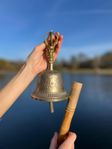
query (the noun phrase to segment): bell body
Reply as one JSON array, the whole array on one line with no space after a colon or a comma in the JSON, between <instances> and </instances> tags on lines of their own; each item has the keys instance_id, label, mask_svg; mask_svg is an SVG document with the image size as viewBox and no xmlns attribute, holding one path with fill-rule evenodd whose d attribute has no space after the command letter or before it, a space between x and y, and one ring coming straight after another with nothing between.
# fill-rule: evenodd
<instances>
[{"instance_id":1,"label":"bell body","mask_svg":"<svg viewBox=\"0 0 112 149\"><path fill-rule=\"evenodd\" d=\"M32 97L35 99L41 100L49 102L61 101L68 98L68 94L67 93L64 89L64 85L63 80L60 73L56 71L52 70L54 71L47 70L46 71L42 73L39 77L37 84L37 87L35 91L33 92Z\"/></svg>"}]
</instances>

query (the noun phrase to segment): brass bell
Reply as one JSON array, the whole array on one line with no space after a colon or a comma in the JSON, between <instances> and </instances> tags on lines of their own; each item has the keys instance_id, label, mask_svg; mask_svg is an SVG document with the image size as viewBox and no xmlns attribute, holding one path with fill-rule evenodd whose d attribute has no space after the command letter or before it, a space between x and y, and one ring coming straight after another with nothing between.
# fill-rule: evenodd
<instances>
[{"instance_id":1,"label":"brass bell","mask_svg":"<svg viewBox=\"0 0 112 149\"><path fill-rule=\"evenodd\" d=\"M45 40L46 48L46 55L48 63L48 67L46 71L42 72L39 76L39 78L37 84L36 90L33 92L32 97L35 99L41 100L45 101L50 102L50 108L51 112L54 112L53 102L61 101L66 99L68 98L68 94L67 93L64 89L64 83L62 77L60 73L54 70L53 69L54 58L53 55L55 51L56 47L56 46L58 43L59 35L60 37L59 33L56 35L52 32L49 32L48 38ZM54 40L54 36L57 36L55 38L55 42Z\"/></svg>"}]
</instances>

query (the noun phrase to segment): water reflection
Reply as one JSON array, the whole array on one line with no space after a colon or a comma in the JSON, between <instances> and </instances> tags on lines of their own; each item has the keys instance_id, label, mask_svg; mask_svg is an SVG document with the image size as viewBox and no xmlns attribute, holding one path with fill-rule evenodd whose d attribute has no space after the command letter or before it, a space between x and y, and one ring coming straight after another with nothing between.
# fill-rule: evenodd
<instances>
[{"instance_id":1,"label":"water reflection","mask_svg":"<svg viewBox=\"0 0 112 149\"><path fill-rule=\"evenodd\" d=\"M111 93L112 85L112 76L89 75L83 74L85 75L77 74L78 75L64 73L63 75L65 84L65 88L69 91L72 83L75 81L83 82L84 86L80 98L75 115L72 123L71 130L76 132L78 137L76 145L76 149L80 149L84 148L89 149L108 149L112 148L112 141L111 143L112 135L112 91ZM35 87L36 80L35 79L25 92L20 96L18 100L13 106L7 113L0 123L0 145L4 147L1 147L0 149L21 149L34 149L41 148L43 149L48 148L50 140L54 132L55 131L59 130L59 127L64 114L64 110L66 106L67 100L59 103L55 103L55 114L50 114L49 106L48 103L32 100L30 96ZM0 87L7 83L10 77L11 78L13 74L7 74L4 78L0 79Z\"/></svg>"}]
</instances>

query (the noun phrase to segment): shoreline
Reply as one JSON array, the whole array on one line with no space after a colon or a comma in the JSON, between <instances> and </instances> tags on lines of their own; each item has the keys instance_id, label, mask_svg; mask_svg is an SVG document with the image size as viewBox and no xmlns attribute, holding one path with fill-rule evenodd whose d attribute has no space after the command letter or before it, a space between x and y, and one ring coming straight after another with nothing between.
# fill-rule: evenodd
<instances>
[{"instance_id":1,"label":"shoreline","mask_svg":"<svg viewBox=\"0 0 112 149\"><path fill-rule=\"evenodd\" d=\"M56 70L62 73L66 73L75 74L88 74L93 75L91 74L100 75L112 75L112 69L100 69L96 70L92 69L82 69L72 70L62 69L64 70L59 71L61 70ZM4 75L8 73L16 73L19 71L12 71L2 70L1 72L0 70L0 75Z\"/></svg>"},{"instance_id":2,"label":"shoreline","mask_svg":"<svg viewBox=\"0 0 112 149\"><path fill-rule=\"evenodd\" d=\"M97 75L112 75L112 69L101 69L97 70L91 69L81 69L77 70L69 70L71 71L67 70L63 70L59 72L65 73L76 74L87 74L94 75L92 74Z\"/></svg>"},{"instance_id":3,"label":"shoreline","mask_svg":"<svg viewBox=\"0 0 112 149\"><path fill-rule=\"evenodd\" d=\"M17 73L17 71L12 71L2 70L1 72L0 70L0 75L3 75L11 73Z\"/></svg>"}]
</instances>

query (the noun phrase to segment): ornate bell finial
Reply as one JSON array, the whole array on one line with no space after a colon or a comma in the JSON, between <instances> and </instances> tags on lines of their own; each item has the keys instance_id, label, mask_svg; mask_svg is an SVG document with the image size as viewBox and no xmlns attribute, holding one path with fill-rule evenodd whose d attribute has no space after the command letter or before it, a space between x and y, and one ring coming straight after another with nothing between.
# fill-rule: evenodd
<instances>
[{"instance_id":1,"label":"ornate bell finial","mask_svg":"<svg viewBox=\"0 0 112 149\"><path fill-rule=\"evenodd\" d=\"M68 98L68 94L67 93L64 89L64 85L63 80L60 73L56 71L53 69L54 59L54 53L56 49L60 35L59 33L55 34L53 33L55 32L49 32L48 38L44 41L44 42L46 46L46 50L45 52L48 64L47 70L42 73L39 77L36 90L33 92L32 97L35 99L41 100L45 101L50 102L50 108L51 112L54 112L53 102L60 101L61 101Z\"/></svg>"}]
</instances>

